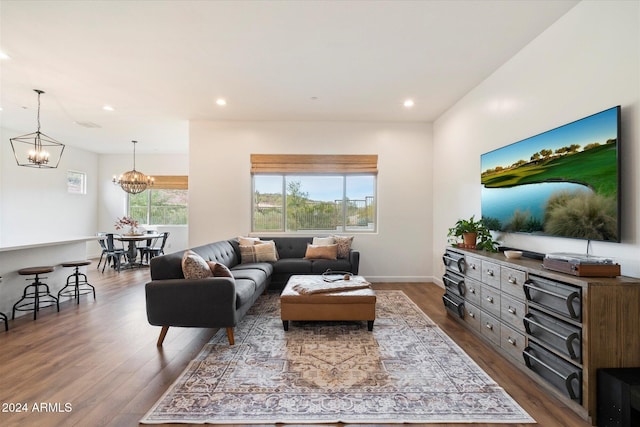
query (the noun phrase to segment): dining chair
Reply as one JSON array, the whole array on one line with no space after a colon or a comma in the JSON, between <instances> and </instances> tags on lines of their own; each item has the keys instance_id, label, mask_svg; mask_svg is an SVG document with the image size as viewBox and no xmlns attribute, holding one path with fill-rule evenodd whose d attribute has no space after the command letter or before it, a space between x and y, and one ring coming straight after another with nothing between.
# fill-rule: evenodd
<instances>
[{"instance_id":1,"label":"dining chair","mask_svg":"<svg viewBox=\"0 0 640 427\"><path fill-rule=\"evenodd\" d=\"M106 233L106 244L107 248L105 264L103 266L102 273L111 260L115 269L120 273L121 261L125 256L125 252L124 248L116 248L114 241L114 237L113 233Z\"/></svg>"},{"instance_id":2,"label":"dining chair","mask_svg":"<svg viewBox=\"0 0 640 427\"><path fill-rule=\"evenodd\" d=\"M99 262L96 268L99 269L103 259L107 252L108 251L106 241L106 237L107 233L105 232L99 232L95 234L99 237L98 242L100 244L102 251L100 257Z\"/></svg>"},{"instance_id":3,"label":"dining chair","mask_svg":"<svg viewBox=\"0 0 640 427\"><path fill-rule=\"evenodd\" d=\"M148 264L149 259L149 252L152 248L156 246L158 241L159 237L156 237L145 240L143 244L137 246L140 256L140 263L144 263L146 255ZM147 234L155 234L158 232L154 230L147 230Z\"/></svg>"},{"instance_id":4,"label":"dining chair","mask_svg":"<svg viewBox=\"0 0 640 427\"><path fill-rule=\"evenodd\" d=\"M168 237L170 233L168 232L163 232L162 235L159 239L160 241L160 245L147 248L144 252L144 256L147 260L148 263L151 258L164 254L164 250Z\"/></svg>"}]
</instances>

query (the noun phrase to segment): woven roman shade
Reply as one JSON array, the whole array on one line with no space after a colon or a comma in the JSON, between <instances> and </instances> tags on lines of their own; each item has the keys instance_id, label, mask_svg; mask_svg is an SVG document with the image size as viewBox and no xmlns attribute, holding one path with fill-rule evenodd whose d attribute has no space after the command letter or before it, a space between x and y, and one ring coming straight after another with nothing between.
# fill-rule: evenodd
<instances>
[{"instance_id":1,"label":"woven roman shade","mask_svg":"<svg viewBox=\"0 0 640 427\"><path fill-rule=\"evenodd\" d=\"M336 173L340 174L351 173L358 173L377 174L378 170L377 165L378 155L304 155L282 154L251 154L251 174L264 173L276 173L280 174L295 173Z\"/></svg>"},{"instance_id":2,"label":"woven roman shade","mask_svg":"<svg viewBox=\"0 0 640 427\"><path fill-rule=\"evenodd\" d=\"M153 175L154 183L151 189L182 189L184 190L188 189L188 176L159 176Z\"/></svg>"}]
</instances>

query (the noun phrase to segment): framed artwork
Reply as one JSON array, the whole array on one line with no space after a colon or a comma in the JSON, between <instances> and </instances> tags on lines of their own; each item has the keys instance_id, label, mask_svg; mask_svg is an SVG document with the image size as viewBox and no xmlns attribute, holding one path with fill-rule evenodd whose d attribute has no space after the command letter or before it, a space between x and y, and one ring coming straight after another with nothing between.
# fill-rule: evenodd
<instances>
[{"instance_id":1,"label":"framed artwork","mask_svg":"<svg viewBox=\"0 0 640 427\"><path fill-rule=\"evenodd\" d=\"M78 171L73 171L69 170L67 173L67 189L68 193L77 194L86 194L86 173Z\"/></svg>"}]
</instances>

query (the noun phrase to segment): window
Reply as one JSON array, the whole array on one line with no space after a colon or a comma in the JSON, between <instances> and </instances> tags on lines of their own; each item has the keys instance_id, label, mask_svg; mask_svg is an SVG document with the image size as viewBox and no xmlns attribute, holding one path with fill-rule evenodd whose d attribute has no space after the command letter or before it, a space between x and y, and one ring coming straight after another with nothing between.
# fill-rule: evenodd
<instances>
[{"instance_id":1,"label":"window","mask_svg":"<svg viewBox=\"0 0 640 427\"><path fill-rule=\"evenodd\" d=\"M377 156L288 156L278 155L270 156L273 162L264 162L266 155L260 155L260 161L254 161L255 154L252 158L253 183L252 212L252 232L267 232L350 231L374 232L376 228L376 186ZM374 168L369 167L367 172L363 172L362 165L356 160L368 157L375 161ZM280 170L287 169L286 173L274 173L275 168ZM304 173L305 169L312 173Z\"/></svg>"},{"instance_id":2,"label":"window","mask_svg":"<svg viewBox=\"0 0 640 427\"><path fill-rule=\"evenodd\" d=\"M129 216L137 220L140 224L155 225L184 225L188 223L188 184L186 176L154 176L155 181L154 186L140 193L128 195L128 206Z\"/></svg>"}]
</instances>

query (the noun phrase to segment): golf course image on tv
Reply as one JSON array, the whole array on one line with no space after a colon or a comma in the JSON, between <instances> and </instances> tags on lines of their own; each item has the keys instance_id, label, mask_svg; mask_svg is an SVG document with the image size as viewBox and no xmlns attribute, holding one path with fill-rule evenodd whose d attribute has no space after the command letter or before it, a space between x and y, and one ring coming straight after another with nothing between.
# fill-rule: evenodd
<instances>
[{"instance_id":1,"label":"golf course image on tv","mask_svg":"<svg viewBox=\"0 0 640 427\"><path fill-rule=\"evenodd\" d=\"M492 230L527 233L602 241L620 242L620 172L619 167L620 105L543 133L481 155L482 215L485 224Z\"/></svg>"}]
</instances>

